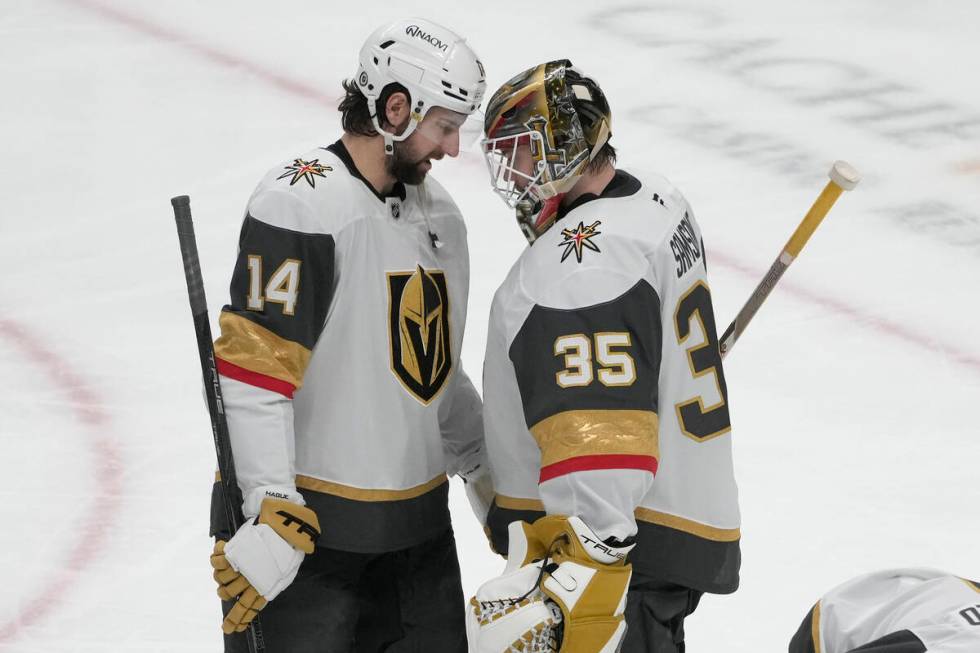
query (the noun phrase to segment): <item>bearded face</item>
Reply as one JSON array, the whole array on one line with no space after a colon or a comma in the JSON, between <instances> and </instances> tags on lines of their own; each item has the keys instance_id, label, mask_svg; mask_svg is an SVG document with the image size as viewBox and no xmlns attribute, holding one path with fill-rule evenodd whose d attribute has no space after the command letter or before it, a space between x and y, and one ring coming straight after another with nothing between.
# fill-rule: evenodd
<instances>
[{"instance_id":1,"label":"bearded face","mask_svg":"<svg viewBox=\"0 0 980 653\"><path fill-rule=\"evenodd\" d=\"M431 158L441 159L443 155L440 151L436 157L436 152L431 149L423 152L424 148L419 146L431 145L423 139L416 139L416 133L403 142L395 142L393 154L387 158L386 165L388 173L399 182L410 185L417 185L421 183L430 169L431 169Z\"/></svg>"},{"instance_id":2,"label":"bearded face","mask_svg":"<svg viewBox=\"0 0 980 653\"><path fill-rule=\"evenodd\" d=\"M409 137L403 141L395 141L392 155L386 158L386 170L395 180L405 184L416 185L422 182L432 166L432 161L441 159L445 156L456 157L460 152L460 130L468 116L440 107L432 107Z\"/></svg>"}]
</instances>

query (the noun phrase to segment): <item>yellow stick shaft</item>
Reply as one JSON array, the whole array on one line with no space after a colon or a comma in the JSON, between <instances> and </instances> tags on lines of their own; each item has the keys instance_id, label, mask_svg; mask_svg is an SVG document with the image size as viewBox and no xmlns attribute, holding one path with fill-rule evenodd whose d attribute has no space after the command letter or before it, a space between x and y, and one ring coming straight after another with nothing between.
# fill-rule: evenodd
<instances>
[{"instance_id":1,"label":"yellow stick shaft","mask_svg":"<svg viewBox=\"0 0 980 653\"><path fill-rule=\"evenodd\" d=\"M844 190L853 189L860 179L860 175L847 162L837 161L829 173L831 180L826 185L790 238L780 255L774 262L767 273L719 340L719 350L722 358L728 353L777 283L785 271L800 253L812 235Z\"/></svg>"},{"instance_id":2,"label":"yellow stick shaft","mask_svg":"<svg viewBox=\"0 0 980 653\"><path fill-rule=\"evenodd\" d=\"M795 259L826 215L843 192L842 188L833 181L829 181L808 212L792 235L783 250Z\"/></svg>"}]
</instances>

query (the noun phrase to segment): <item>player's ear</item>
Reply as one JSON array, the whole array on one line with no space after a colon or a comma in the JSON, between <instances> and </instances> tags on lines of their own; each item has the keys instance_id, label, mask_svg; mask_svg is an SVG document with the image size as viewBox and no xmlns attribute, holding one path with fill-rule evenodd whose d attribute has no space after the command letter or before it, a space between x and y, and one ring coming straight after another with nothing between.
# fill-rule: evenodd
<instances>
[{"instance_id":1,"label":"player's ear","mask_svg":"<svg viewBox=\"0 0 980 653\"><path fill-rule=\"evenodd\" d=\"M410 106L407 94L402 92L396 92L391 94L385 103L385 117L390 131L396 134L400 134L408 124L410 113Z\"/></svg>"}]
</instances>

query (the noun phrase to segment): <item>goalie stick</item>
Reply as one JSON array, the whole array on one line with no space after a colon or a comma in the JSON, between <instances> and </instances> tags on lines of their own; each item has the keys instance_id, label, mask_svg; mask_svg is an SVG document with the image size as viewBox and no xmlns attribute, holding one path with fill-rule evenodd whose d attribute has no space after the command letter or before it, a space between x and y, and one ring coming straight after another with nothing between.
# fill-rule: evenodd
<instances>
[{"instance_id":1,"label":"goalie stick","mask_svg":"<svg viewBox=\"0 0 980 653\"><path fill-rule=\"evenodd\" d=\"M860 180L860 175L856 169L844 161L836 161L829 172L830 180L816 200L764 277L719 340L719 348L722 358L730 351L764 301L772 291L786 270L798 256L809 239L841 194L854 188Z\"/></svg>"},{"instance_id":2,"label":"goalie stick","mask_svg":"<svg viewBox=\"0 0 980 653\"><path fill-rule=\"evenodd\" d=\"M195 331L220 478L220 485L226 518L232 533L236 532L244 520L240 510L241 503L216 363L204 289L188 196L182 195L171 199L175 217L188 294ZM249 625L247 639L250 653L264 653L265 647L258 614Z\"/></svg>"}]
</instances>

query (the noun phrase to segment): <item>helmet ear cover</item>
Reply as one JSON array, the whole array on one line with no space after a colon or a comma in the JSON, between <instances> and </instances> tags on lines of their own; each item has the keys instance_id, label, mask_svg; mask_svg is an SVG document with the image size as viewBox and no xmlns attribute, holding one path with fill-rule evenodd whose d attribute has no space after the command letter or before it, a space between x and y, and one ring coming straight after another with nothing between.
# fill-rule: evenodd
<instances>
[{"instance_id":1,"label":"helmet ear cover","mask_svg":"<svg viewBox=\"0 0 980 653\"><path fill-rule=\"evenodd\" d=\"M408 89L399 82L391 82L384 87L378 97L374 104L374 112L377 117L377 123L383 129L386 127L397 127L389 122L387 118L387 111L386 106L390 98L397 93L402 93L406 96L408 105L411 110L412 96Z\"/></svg>"}]
</instances>

